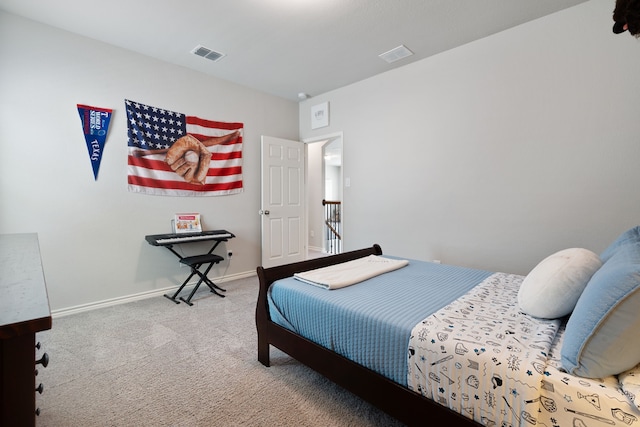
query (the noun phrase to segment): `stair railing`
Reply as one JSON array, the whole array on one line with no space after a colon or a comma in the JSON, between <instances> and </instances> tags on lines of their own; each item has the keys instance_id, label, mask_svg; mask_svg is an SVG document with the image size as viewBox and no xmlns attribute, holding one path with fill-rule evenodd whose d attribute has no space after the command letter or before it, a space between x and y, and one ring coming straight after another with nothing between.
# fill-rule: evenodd
<instances>
[{"instance_id":1,"label":"stair railing","mask_svg":"<svg viewBox=\"0 0 640 427\"><path fill-rule=\"evenodd\" d=\"M327 245L326 251L331 254L337 254L342 252L341 229L341 201L331 201L323 200L322 203L324 207L324 213L325 233Z\"/></svg>"}]
</instances>

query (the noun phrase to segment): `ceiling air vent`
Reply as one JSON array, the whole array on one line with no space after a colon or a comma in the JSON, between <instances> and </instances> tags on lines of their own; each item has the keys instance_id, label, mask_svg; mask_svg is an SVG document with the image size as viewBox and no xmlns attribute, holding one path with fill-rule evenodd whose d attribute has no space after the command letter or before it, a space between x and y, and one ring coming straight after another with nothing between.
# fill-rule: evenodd
<instances>
[{"instance_id":1,"label":"ceiling air vent","mask_svg":"<svg viewBox=\"0 0 640 427\"><path fill-rule=\"evenodd\" d=\"M379 55L378 56L387 62L392 63L399 60L409 56L413 55L413 52L403 45L397 47Z\"/></svg>"},{"instance_id":2,"label":"ceiling air vent","mask_svg":"<svg viewBox=\"0 0 640 427\"><path fill-rule=\"evenodd\" d=\"M198 45L190 52L196 55L200 56L215 62L219 60L225 56L225 54L218 52L212 50L203 46Z\"/></svg>"}]
</instances>

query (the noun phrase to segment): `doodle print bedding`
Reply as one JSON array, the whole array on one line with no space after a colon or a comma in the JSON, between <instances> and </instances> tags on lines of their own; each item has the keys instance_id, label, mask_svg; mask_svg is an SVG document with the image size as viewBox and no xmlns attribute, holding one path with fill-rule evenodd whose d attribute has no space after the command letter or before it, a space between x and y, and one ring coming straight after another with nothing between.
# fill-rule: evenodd
<instances>
[{"instance_id":1,"label":"doodle print bedding","mask_svg":"<svg viewBox=\"0 0 640 427\"><path fill-rule=\"evenodd\" d=\"M517 292L524 277L496 272L466 294L414 326L409 343L408 360L408 384L410 388L486 426L506 427L527 426L557 427L640 426L640 410L633 405L634 396L623 390L616 375L601 379L580 378L567 373L561 368L560 353L564 336L564 325L558 320L537 319L520 312L517 303Z\"/></svg>"},{"instance_id":2,"label":"doodle print bedding","mask_svg":"<svg viewBox=\"0 0 640 427\"><path fill-rule=\"evenodd\" d=\"M522 313L518 308L517 295L523 276L501 273L495 273L457 300L428 317L414 327L410 337L408 353L408 382L409 388L455 411L484 425L511 426L536 425L540 407L550 411L556 410L552 402L541 397L539 390L542 379L546 376L547 355L560 325L560 320L537 319Z\"/></svg>"},{"instance_id":3,"label":"doodle print bedding","mask_svg":"<svg viewBox=\"0 0 640 427\"><path fill-rule=\"evenodd\" d=\"M549 402L556 411L542 410L538 418L538 425L556 427L582 427L638 425L640 417L640 410L631 404L634 397L623 391L616 376L611 376L600 379L582 378L568 374L561 369L560 352L564 335L564 324L560 329L556 340L553 344L550 352L545 374L540 387L540 402Z\"/></svg>"}]
</instances>

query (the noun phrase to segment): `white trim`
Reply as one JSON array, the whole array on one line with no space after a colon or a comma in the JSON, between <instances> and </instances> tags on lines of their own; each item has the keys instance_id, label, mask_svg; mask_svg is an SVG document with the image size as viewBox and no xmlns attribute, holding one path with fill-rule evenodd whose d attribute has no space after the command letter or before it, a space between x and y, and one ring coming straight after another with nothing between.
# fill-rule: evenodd
<instances>
[{"instance_id":1,"label":"white trim","mask_svg":"<svg viewBox=\"0 0 640 427\"><path fill-rule=\"evenodd\" d=\"M166 288L143 292L126 296L114 298L66 308L51 311L53 319L65 316L121 304L154 297L160 296L171 291L175 291L179 286L174 286ZM219 278L212 279L214 282L221 283L229 282L235 280L251 277L256 275L256 271L247 271L247 272L231 275ZM189 283L185 288L193 286L198 282Z\"/></svg>"}]
</instances>

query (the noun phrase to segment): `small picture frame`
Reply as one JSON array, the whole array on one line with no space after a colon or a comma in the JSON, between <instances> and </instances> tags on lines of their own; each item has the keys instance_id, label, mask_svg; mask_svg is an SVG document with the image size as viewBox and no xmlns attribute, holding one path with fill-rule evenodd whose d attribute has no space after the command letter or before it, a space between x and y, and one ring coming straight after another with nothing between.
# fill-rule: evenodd
<instances>
[{"instance_id":1,"label":"small picture frame","mask_svg":"<svg viewBox=\"0 0 640 427\"><path fill-rule=\"evenodd\" d=\"M329 125L329 102L325 102L311 107L311 129L315 129L325 127Z\"/></svg>"}]
</instances>

